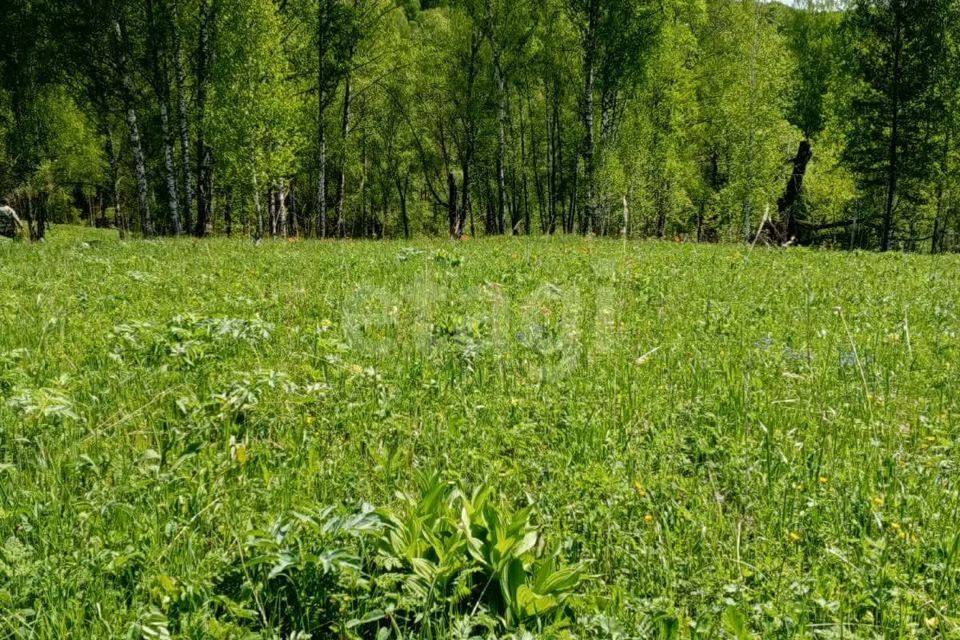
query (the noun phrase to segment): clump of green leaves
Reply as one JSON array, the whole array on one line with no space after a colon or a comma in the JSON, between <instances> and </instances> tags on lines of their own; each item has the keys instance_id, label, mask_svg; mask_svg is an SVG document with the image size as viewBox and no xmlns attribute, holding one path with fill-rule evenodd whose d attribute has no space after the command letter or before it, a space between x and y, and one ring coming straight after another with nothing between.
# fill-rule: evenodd
<instances>
[{"instance_id":1,"label":"clump of green leaves","mask_svg":"<svg viewBox=\"0 0 960 640\"><path fill-rule=\"evenodd\" d=\"M533 505L514 511L499 506L493 488L485 487L468 492L435 479L428 483L421 500L404 496L405 509L399 514L383 512L387 531L379 545L378 563L390 572L379 581L394 595L391 610L404 613L408 619L433 620L437 614L449 618L482 613L496 621L494 628L513 629L527 625L536 628L565 625L570 619L569 600L579 589L586 576L586 567L583 563L563 564L557 552L545 553L542 532L533 522Z\"/></svg>"}]
</instances>

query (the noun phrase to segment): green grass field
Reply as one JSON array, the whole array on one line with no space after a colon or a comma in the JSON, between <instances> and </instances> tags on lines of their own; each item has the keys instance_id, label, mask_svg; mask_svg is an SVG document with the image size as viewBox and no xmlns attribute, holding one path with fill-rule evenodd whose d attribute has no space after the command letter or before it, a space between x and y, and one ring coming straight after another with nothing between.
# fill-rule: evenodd
<instances>
[{"instance_id":1,"label":"green grass field","mask_svg":"<svg viewBox=\"0 0 960 640\"><path fill-rule=\"evenodd\" d=\"M248 240L120 242L106 232L55 227L46 244L0 243L0 638L724 638L960 638L960 259L571 239L255 244Z\"/></svg>"}]
</instances>

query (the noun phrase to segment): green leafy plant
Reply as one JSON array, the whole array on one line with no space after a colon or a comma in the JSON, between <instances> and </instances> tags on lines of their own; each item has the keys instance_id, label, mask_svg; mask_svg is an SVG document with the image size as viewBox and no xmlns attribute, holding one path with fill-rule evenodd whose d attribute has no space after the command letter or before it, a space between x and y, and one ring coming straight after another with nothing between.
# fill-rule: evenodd
<instances>
[{"instance_id":1,"label":"green leafy plant","mask_svg":"<svg viewBox=\"0 0 960 640\"><path fill-rule=\"evenodd\" d=\"M398 580L405 597L397 602L398 607L428 613L438 606L447 614L476 613L480 608L499 619L506 630L527 624L537 627L564 624L570 613L566 606L586 578L586 567L582 564L563 565L556 554L543 555L542 531L533 523L534 506L512 511L498 504L495 491L487 486L468 492L434 478L427 486L420 501L406 495L407 510L399 516L382 510L388 530L379 547L379 564L394 572L390 578Z\"/></svg>"}]
</instances>

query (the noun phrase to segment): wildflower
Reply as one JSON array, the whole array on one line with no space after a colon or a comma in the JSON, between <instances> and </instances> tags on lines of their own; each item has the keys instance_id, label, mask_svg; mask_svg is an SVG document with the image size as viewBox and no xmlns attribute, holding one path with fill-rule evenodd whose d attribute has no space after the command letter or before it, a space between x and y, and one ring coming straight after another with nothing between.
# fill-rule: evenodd
<instances>
[{"instance_id":1,"label":"wildflower","mask_svg":"<svg viewBox=\"0 0 960 640\"><path fill-rule=\"evenodd\" d=\"M883 507L884 503L884 499L883 497L878 495L879 496L874 496L872 500L874 506L878 509Z\"/></svg>"},{"instance_id":2,"label":"wildflower","mask_svg":"<svg viewBox=\"0 0 960 640\"><path fill-rule=\"evenodd\" d=\"M230 453L231 459L237 461L239 465L244 465L248 458L247 446L245 442L239 441L237 440L236 436L231 436L230 441Z\"/></svg>"},{"instance_id":3,"label":"wildflower","mask_svg":"<svg viewBox=\"0 0 960 640\"><path fill-rule=\"evenodd\" d=\"M638 496L642 498L646 497L646 493L645 489L638 479L634 484L634 489Z\"/></svg>"},{"instance_id":4,"label":"wildflower","mask_svg":"<svg viewBox=\"0 0 960 640\"><path fill-rule=\"evenodd\" d=\"M305 420L305 421L308 426L312 426L314 424L316 420L314 416L310 415L308 415Z\"/></svg>"},{"instance_id":5,"label":"wildflower","mask_svg":"<svg viewBox=\"0 0 960 640\"><path fill-rule=\"evenodd\" d=\"M647 513L644 517L644 522L649 525L651 525L654 523L655 519L653 515L649 513Z\"/></svg>"},{"instance_id":6,"label":"wildflower","mask_svg":"<svg viewBox=\"0 0 960 640\"><path fill-rule=\"evenodd\" d=\"M801 537L800 534L792 530L789 534L788 538L790 543L794 544L800 541Z\"/></svg>"},{"instance_id":7,"label":"wildflower","mask_svg":"<svg viewBox=\"0 0 960 640\"><path fill-rule=\"evenodd\" d=\"M927 442L931 444L932 444L936 443L937 439L935 436L928 436L926 439Z\"/></svg>"},{"instance_id":8,"label":"wildflower","mask_svg":"<svg viewBox=\"0 0 960 640\"><path fill-rule=\"evenodd\" d=\"M819 483L824 486L828 484L829 480L826 476L820 476L819 479Z\"/></svg>"},{"instance_id":9,"label":"wildflower","mask_svg":"<svg viewBox=\"0 0 960 640\"><path fill-rule=\"evenodd\" d=\"M939 618L936 616L924 619L925 624L931 631L935 631L939 625Z\"/></svg>"}]
</instances>

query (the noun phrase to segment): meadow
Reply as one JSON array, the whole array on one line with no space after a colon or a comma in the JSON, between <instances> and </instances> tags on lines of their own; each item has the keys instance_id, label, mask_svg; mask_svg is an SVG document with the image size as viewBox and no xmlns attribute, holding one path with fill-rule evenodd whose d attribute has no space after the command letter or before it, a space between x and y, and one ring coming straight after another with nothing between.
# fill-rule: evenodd
<instances>
[{"instance_id":1,"label":"meadow","mask_svg":"<svg viewBox=\"0 0 960 640\"><path fill-rule=\"evenodd\" d=\"M469 241L280 242L220 239L120 242L107 232L55 226L45 244L0 243L0 638L873 638L960 638L960 258L567 238L512 238Z\"/></svg>"}]
</instances>

